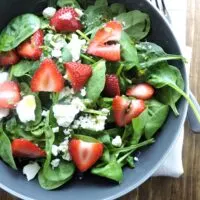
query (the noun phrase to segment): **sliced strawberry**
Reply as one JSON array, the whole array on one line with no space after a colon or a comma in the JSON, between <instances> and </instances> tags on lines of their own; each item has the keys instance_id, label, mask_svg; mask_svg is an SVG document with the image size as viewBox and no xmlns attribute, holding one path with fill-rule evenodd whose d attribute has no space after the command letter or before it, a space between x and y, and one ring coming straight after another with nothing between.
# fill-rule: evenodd
<instances>
[{"instance_id":1,"label":"sliced strawberry","mask_svg":"<svg viewBox=\"0 0 200 200\"><path fill-rule=\"evenodd\" d=\"M114 117L115 121L118 126L122 127L130 123L133 118L135 118L141 114L145 109L145 104L143 100L129 100L119 96L117 96L113 99L113 103L112 105Z\"/></svg>"},{"instance_id":2,"label":"sliced strawberry","mask_svg":"<svg viewBox=\"0 0 200 200\"><path fill-rule=\"evenodd\" d=\"M10 50L12 51L5 52L1 52L0 55L0 66L6 66L15 64L20 60L18 55L16 51L14 50Z\"/></svg>"},{"instance_id":3,"label":"sliced strawberry","mask_svg":"<svg viewBox=\"0 0 200 200\"><path fill-rule=\"evenodd\" d=\"M42 52L41 46L43 45L44 35L43 31L42 30L38 30L28 39L21 44L20 45L17 49L19 55L25 58L33 60L37 60L41 57L42 53Z\"/></svg>"},{"instance_id":4,"label":"sliced strawberry","mask_svg":"<svg viewBox=\"0 0 200 200\"><path fill-rule=\"evenodd\" d=\"M76 12L74 8L70 7L65 7L60 9L59 9L51 19L50 21L50 25L54 27L58 32L75 32L77 30L81 30L82 28L81 22L80 22L78 13Z\"/></svg>"},{"instance_id":5,"label":"sliced strawberry","mask_svg":"<svg viewBox=\"0 0 200 200\"><path fill-rule=\"evenodd\" d=\"M18 84L12 81L5 81L7 82L0 83L0 108L14 108L16 104L20 101L21 96L20 95L20 90Z\"/></svg>"},{"instance_id":6,"label":"sliced strawberry","mask_svg":"<svg viewBox=\"0 0 200 200\"><path fill-rule=\"evenodd\" d=\"M126 94L128 96L132 96L136 98L144 100L148 100L148 99L152 98L153 95L155 91L153 87L150 85L146 83L143 83L139 84L135 86L130 87L127 91Z\"/></svg>"},{"instance_id":7,"label":"sliced strawberry","mask_svg":"<svg viewBox=\"0 0 200 200\"><path fill-rule=\"evenodd\" d=\"M39 91L48 92L60 92L64 87L64 80L56 65L52 59L45 59L40 65L40 66L35 73L31 81L31 88L33 92L41 92Z\"/></svg>"},{"instance_id":8,"label":"sliced strawberry","mask_svg":"<svg viewBox=\"0 0 200 200\"><path fill-rule=\"evenodd\" d=\"M111 75L106 75L106 81L104 90L104 94L109 97L114 97L118 95L119 97L120 93L120 89L118 77L114 74L109 74Z\"/></svg>"},{"instance_id":9,"label":"sliced strawberry","mask_svg":"<svg viewBox=\"0 0 200 200\"><path fill-rule=\"evenodd\" d=\"M91 77L92 73L92 69L90 65L84 64L73 62L67 62L69 63L65 63L64 65L67 71L67 76L69 79L74 90L78 92L81 88L85 87L84 86L87 82L90 77Z\"/></svg>"},{"instance_id":10,"label":"sliced strawberry","mask_svg":"<svg viewBox=\"0 0 200 200\"><path fill-rule=\"evenodd\" d=\"M76 139L72 139L69 144L69 151L72 158L78 169L82 172L86 171L94 165L102 155L103 153L103 148L104 148L102 143L95 143L87 142L80 140Z\"/></svg>"},{"instance_id":11,"label":"sliced strawberry","mask_svg":"<svg viewBox=\"0 0 200 200\"><path fill-rule=\"evenodd\" d=\"M39 158L44 157L46 156L46 152L39 147L35 144L25 139L16 139L12 141L12 150L13 154L15 157L24 158Z\"/></svg>"},{"instance_id":12,"label":"sliced strawberry","mask_svg":"<svg viewBox=\"0 0 200 200\"><path fill-rule=\"evenodd\" d=\"M105 60L114 61L119 61L120 59L120 44L119 44L115 42L119 42L120 38L121 38L122 26L119 22L115 21L109 21L104 27L98 31L97 32L94 38L89 45L87 52L87 53L92 55L101 57L105 59ZM111 43L113 44L109 44L109 42Z\"/></svg>"}]
</instances>

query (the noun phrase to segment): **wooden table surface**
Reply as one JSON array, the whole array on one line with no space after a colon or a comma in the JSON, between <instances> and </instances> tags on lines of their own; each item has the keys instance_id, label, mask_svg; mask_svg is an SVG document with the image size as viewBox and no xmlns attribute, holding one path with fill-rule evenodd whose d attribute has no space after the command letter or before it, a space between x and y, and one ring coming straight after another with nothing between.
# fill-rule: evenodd
<instances>
[{"instance_id":1,"label":"wooden table surface","mask_svg":"<svg viewBox=\"0 0 200 200\"><path fill-rule=\"evenodd\" d=\"M145 183L137 189L120 199L123 200L200 200L200 135L196 135L191 132L186 121L185 128L185 135L183 151L184 175L178 179L170 178L151 178ZM187 45L192 46L193 50L191 68L190 79L190 83L191 89L200 103L200 88L198 85L198 79L200 79L200 11L200 0L188 0L187 11ZM16 199L4 191L0 190L0 200L16 200Z\"/></svg>"}]
</instances>

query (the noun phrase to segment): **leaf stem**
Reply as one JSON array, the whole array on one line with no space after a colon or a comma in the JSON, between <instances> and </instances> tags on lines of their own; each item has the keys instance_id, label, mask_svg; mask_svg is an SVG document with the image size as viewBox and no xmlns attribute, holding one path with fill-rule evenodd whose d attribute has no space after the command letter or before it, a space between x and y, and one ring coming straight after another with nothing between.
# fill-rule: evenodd
<instances>
[{"instance_id":1,"label":"leaf stem","mask_svg":"<svg viewBox=\"0 0 200 200\"><path fill-rule=\"evenodd\" d=\"M187 100L193 111L195 115L199 122L200 124L200 115L191 99L190 99L189 95L188 95L182 90L178 87L172 84L168 84L169 86L175 90L180 94Z\"/></svg>"},{"instance_id":2,"label":"leaf stem","mask_svg":"<svg viewBox=\"0 0 200 200\"><path fill-rule=\"evenodd\" d=\"M124 66L122 65L124 64L120 64L120 65L117 71L116 75L119 76L120 76L121 73Z\"/></svg>"},{"instance_id":3,"label":"leaf stem","mask_svg":"<svg viewBox=\"0 0 200 200\"><path fill-rule=\"evenodd\" d=\"M106 117L106 114L105 114L101 111L90 109L85 109L83 112L91 114L101 115L105 115Z\"/></svg>"},{"instance_id":4,"label":"leaf stem","mask_svg":"<svg viewBox=\"0 0 200 200\"><path fill-rule=\"evenodd\" d=\"M82 32L83 31L77 30L76 33L77 33L84 39L88 42L90 42L90 40L87 36L87 35Z\"/></svg>"},{"instance_id":5,"label":"leaf stem","mask_svg":"<svg viewBox=\"0 0 200 200\"><path fill-rule=\"evenodd\" d=\"M96 63L96 61L88 56L87 56L83 54L80 55L80 56L85 59L92 63L92 64L95 63Z\"/></svg>"}]
</instances>

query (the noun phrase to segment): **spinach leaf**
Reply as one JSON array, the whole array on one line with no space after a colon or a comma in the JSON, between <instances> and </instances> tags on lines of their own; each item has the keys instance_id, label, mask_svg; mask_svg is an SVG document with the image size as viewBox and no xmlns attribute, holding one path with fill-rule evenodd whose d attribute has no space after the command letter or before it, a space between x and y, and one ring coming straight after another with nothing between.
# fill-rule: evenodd
<instances>
[{"instance_id":1,"label":"spinach leaf","mask_svg":"<svg viewBox=\"0 0 200 200\"><path fill-rule=\"evenodd\" d=\"M148 109L147 109L141 113L138 117L133 119L132 122L133 134L131 139L130 144L138 144L138 143L140 140L144 132L145 127L146 123L148 120Z\"/></svg>"},{"instance_id":2,"label":"spinach leaf","mask_svg":"<svg viewBox=\"0 0 200 200\"><path fill-rule=\"evenodd\" d=\"M104 60L100 60L100 61L94 64L93 67L93 73L87 84L86 89L87 94L87 98L92 100L95 101L100 97L100 95L104 88L105 84L105 79L106 65Z\"/></svg>"},{"instance_id":3,"label":"spinach leaf","mask_svg":"<svg viewBox=\"0 0 200 200\"><path fill-rule=\"evenodd\" d=\"M95 6L108 6L108 4L107 0L96 0L95 2Z\"/></svg>"},{"instance_id":4,"label":"spinach leaf","mask_svg":"<svg viewBox=\"0 0 200 200\"><path fill-rule=\"evenodd\" d=\"M128 63L130 63L134 66L140 65L139 64L139 62L136 48L134 44L131 39L127 33L123 31L121 37L120 41L121 49L121 55L124 61Z\"/></svg>"},{"instance_id":5,"label":"spinach leaf","mask_svg":"<svg viewBox=\"0 0 200 200\"><path fill-rule=\"evenodd\" d=\"M81 140L87 142L95 143L98 142L96 143L100 142L96 139L90 136L83 135L79 134L73 134L72 137L73 138Z\"/></svg>"},{"instance_id":6,"label":"spinach leaf","mask_svg":"<svg viewBox=\"0 0 200 200\"><path fill-rule=\"evenodd\" d=\"M168 105L170 105L176 115L178 115L178 112L176 108L176 103L180 98L182 94L175 89L174 88L174 87L180 89L178 90L183 90L184 86L184 82L179 70L176 67L170 66L166 64L161 64L163 65L156 66L152 68L150 76L148 78L148 83L149 83L154 86L154 87L159 88L157 98L162 102Z\"/></svg>"},{"instance_id":7,"label":"spinach leaf","mask_svg":"<svg viewBox=\"0 0 200 200\"><path fill-rule=\"evenodd\" d=\"M69 6L73 7L80 8L80 7L79 3L75 0L58 0L57 2L57 6L60 7L65 7Z\"/></svg>"},{"instance_id":8,"label":"spinach leaf","mask_svg":"<svg viewBox=\"0 0 200 200\"><path fill-rule=\"evenodd\" d=\"M0 158L10 166L14 169L17 169L12 153L11 144L9 139L5 133L4 132L2 127L2 123L0 126Z\"/></svg>"},{"instance_id":9,"label":"spinach leaf","mask_svg":"<svg viewBox=\"0 0 200 200\"><path fill-rule=\"evenodd\" d=\"M13 49L18 46L18 45L29 37L34 33L40 28L40 19L36 15L30 14L24 14L13 19L3 30L0 35L0 51L8 51Z\"/></svg>"},{"instance_id":10,"label":"spinach leaf","mask_svg":"<svg viewBox=\"0 0 200 200\"><path fill-rule=\"evenodd\" d=\"M112 5L111 3L110 9L111 7L111 11L114 17L115 16L116 16L122 13L125 13L126 12L126 8L125 8L124 4L117 3L113 3Z\"/></svg>"},{"instance_id":11,"label":"spinach leaf","mask_svg":"<svg viewBox=\"0 0 200 200\"><path fill-rule=\"evenodd\" d=\"M148 15L138 10L133 10L135 11L126 12L128 13L123 13L117 16L116 19L117 20L124 24L124 29L128 34L131 37L136 40L140 40L147 36L149 32L150 28L150 19Z\"/></svg>"},{"instance_id":12,"label":"spinach leaf","mask_svg":"<svg viewBox=\"0 0 200 200\"><path fill-rule=\"evenodd\" d=\"M169 106L163 104L159 102L154 100L151 100L147 102L148 108L148 117L146 117L146 122L145 119L142 119L142 121L145 121L145 125L144 130L146 139L148 139L152 138L155 133L161 128L166 119L168 115L169 110Z\"/></svg>"},{"instance_id":13,"label":"spinach leaf","mask_svg":"<svg viewBox=\"0 0 200 200\"><path fill-rule=\"evenodd\" d=\"M68 48L67 47L66 45L62 50L62 56L63 62L71 62L72 60L72 55Z\"/></svg>"},{"instance_id":14,"label":"spinach leaf","mask_svg":"<svg viewBox=\"0 0 200 200\"><path fill-rule=\"evenodd\" d=\"M48 24L50 24L49 20L43 17L40 17L40 28L42 29L46 29L50 27L50 25Z\"/></svg>"},{"instance_id":15,"label":"spinach leaf","mask_svg":"<svg viewBox=\"0 0 200 200\"><path fill-rule=\"evenodd\" d=\"M109 163L102 167L98 167L92 168L91 173L96 175L110 179L115 181L121 183L123 178L123 172L121 167L119 163L114 159L113 160L109 162Z\"/></svg>"},{"instance_id":16,"label":"spinach leaf","mask_svg":"<svg viewBox=\"0 0 200 200\"><path fill-rule=\"evenodd\" d=\"M18 63L12 66L12 75L16 77L20 77L23 76L29 72L33 72L38 68L40 63L38 62L40 61L33 61L23 60Z\"/></svg>"}]
</instances>

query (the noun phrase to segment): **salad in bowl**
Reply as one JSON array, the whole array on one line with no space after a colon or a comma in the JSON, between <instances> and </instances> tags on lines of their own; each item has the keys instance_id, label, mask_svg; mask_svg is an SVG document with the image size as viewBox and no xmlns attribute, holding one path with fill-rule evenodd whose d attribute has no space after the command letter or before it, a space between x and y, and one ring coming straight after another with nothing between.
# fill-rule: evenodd
<instances>
[{"instance_id":1,"label":"salad in bowl","mask_svg":"<svg viewBox=\"0 0 200 200\"><path fill-rule=\"evenodd\" d=\"M18 16L9 22L0 35L0 158L15 170L19 170L26 175L29 181L37 176L40 186L47 190L55 189L65 184L72 179L77 172L85 173L87 171L96 176L101 176L118 183L123 182L123 167L134 168L134 163L139 160L134 154L138 149L155 142L154 138L166 120L170 109L178 116L179 114L175 104L183 96L187 99L193 109L194 107L184 89L184 82L179 70L166 61L173 60L185 60L182 56L168 54L159 46L146 40L151 26L149 15L138 10L128 11L122 4L116 3L109 5L106 0L98 0L93 4L86 4L82 1L70 1L58 0L56 4L51 7L47 7L40 16L28 13Z\"/></svg>"}]
</instances>

